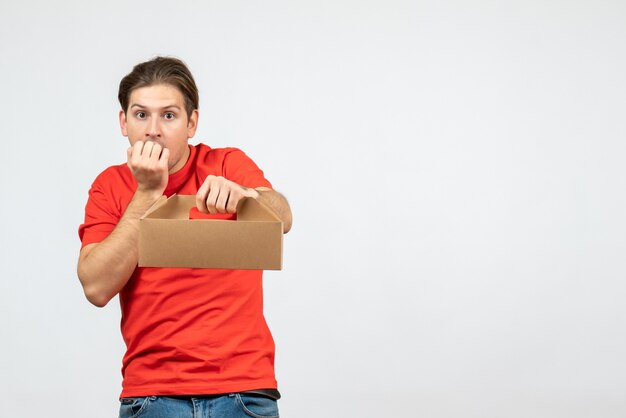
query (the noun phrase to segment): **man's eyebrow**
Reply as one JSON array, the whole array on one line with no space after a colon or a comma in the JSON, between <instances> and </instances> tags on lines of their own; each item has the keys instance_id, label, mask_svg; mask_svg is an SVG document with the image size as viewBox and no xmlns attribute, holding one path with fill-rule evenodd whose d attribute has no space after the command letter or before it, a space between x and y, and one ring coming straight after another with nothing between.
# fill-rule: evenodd
<instances>
[{"instance_id":1,"label":"man's eyebrow","mask_svg":"<svg viewBox=\"0 0 626 418\"><path fill-rule=\"evenodd\" d=\"M179 106L175 104L170 104L172 105L168 105L161 108L159 109L176 109L180 110L181 109L180 106ZM136 107L144 109L147 108L147 107L141 104L135 103L130 106L130 108L132 108Z\"/></svg>"}]
</instances>

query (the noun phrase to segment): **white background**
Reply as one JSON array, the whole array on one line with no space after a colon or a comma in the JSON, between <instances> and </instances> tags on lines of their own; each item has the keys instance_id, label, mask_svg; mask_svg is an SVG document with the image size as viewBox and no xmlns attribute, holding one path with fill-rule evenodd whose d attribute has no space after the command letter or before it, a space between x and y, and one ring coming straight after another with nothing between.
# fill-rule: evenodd
<instances>
[{"instance_id":1,"label":"white background","mask_svg":"<svg viewBox=\"0 0 626 418\"><path fill-rule=\"evenodd\" d=\"M77 234L91 182L107 166L124 162L127 144L118 127L117 83L135 64L161 53L185 59L201 88L200 129L192 142L244 148L292 203L295 228L285 238L285 270L266 273L266 315L276 341L281 415L286 418L329 417L626 417L626 264L626 169L623 162L626 151L626 3L617 0L409 1L106 1L2 1L0 9L0 199L0 417L112 417L117 415L122 345L117 298L102 310L88 304L74 272L80 243Z\"/></svg>"}]
</instances>

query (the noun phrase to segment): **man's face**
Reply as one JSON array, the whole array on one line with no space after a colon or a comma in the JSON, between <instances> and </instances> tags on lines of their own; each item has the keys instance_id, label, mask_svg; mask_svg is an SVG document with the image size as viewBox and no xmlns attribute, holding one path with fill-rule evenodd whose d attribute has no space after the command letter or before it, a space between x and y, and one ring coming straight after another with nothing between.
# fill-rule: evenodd
<instances>
[{"instance_id":1,"label":"man's face","mask_svg":"<svg viewBox=\"0 0 626 418\"><path fill-rule=\"evenodd\" d=\"M131 146L138 141L152 141L164 147L169 149L170 153L168 165L170 174L180 170L185 164L189 155L188 139L194 136L197 127L198 113L196 109L188 116L185 109L184 97L178 89L168 84L159 84L151 86L138 88L131 92L128 108L126 112L120 111L119 117L122 134L128 138Z\"/></svg>"}]
</instances>

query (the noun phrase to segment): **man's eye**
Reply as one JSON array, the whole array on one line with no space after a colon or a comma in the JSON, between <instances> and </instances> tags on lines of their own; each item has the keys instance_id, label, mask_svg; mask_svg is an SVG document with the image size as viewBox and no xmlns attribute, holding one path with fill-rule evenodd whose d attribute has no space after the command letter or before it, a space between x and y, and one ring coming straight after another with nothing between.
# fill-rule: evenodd
<instances>
[{"instance_id":1,"label":"man's eye","mask_svg":"<svg viewBox=\"0 0 626 418\"><path fill-rule=\"evenodd\" d=\"M169 120L174 119L175 115L171 112L168 112L164 114L164 118Z\"/></svg>"},{"instance_id":2,"label":"man's eye","mask_svg":"<svg viewBox=\"0 0 626 418\"><path fill-rule=\"evenodd\" d=\"M136 117L140 119L146 118L144 117L146 116L145 112L139 111L141 112L136 112Z\"/></svg>"}]
</instances>

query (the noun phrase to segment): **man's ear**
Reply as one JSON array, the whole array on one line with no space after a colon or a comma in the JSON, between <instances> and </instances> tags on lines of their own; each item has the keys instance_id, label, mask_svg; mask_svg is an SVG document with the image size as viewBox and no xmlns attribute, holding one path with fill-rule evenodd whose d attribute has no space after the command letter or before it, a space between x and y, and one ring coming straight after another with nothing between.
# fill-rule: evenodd
<instances>
[{"instance_id":1,"label":"man's ear","mask_svg":"<svg viewBox=\"0 0 626 418\"><path fill-rule=\"evenodd\" d=\"M197 129L199 114L198 109L194 109L188 119L188 127L187 125L188 133L188 138L192 138L194 136Z\"/></svg>"},{"instance_id":2,"label":"man's ear","mask_svg":"<svg viewBox=\"0 0 626 418\"><path fill-rule=\"evenodd\" d=\"M119 114L119 118L121 131L123 136L127 137L128 136L127 129L126 113L122 110L120 110Z\"/></svg>"}]
</instances>

